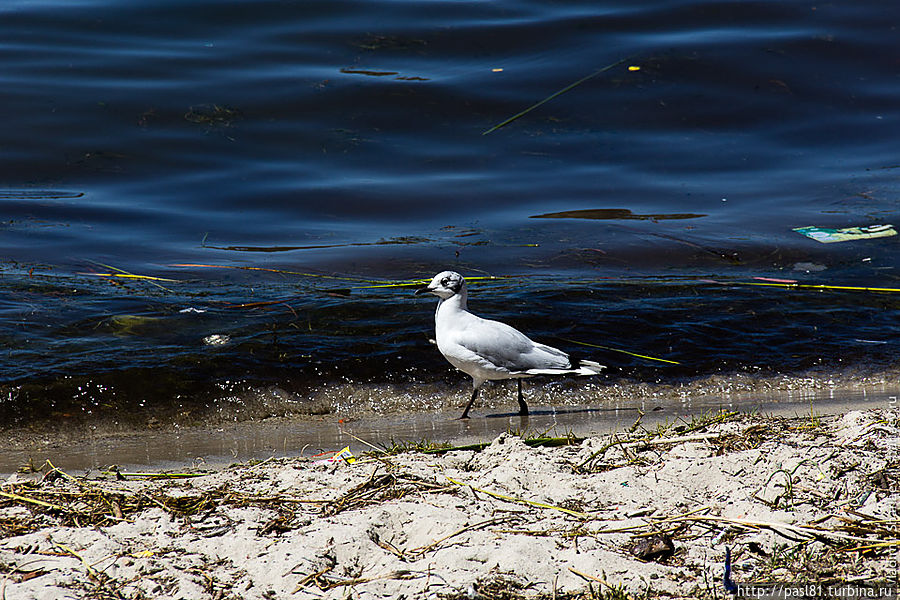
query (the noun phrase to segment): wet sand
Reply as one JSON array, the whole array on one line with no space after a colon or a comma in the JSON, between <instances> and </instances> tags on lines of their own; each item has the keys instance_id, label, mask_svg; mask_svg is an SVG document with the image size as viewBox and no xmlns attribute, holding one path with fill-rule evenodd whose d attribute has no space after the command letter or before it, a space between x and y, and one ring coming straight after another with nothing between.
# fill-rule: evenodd
<instances>
[{"instance_id":1,"label":"wet sand","mask_svg":"<svg viewBox=\"0 0 900 600\"><path fill-rule=\"evenodd\" d=\"M15 474L0 487L0 597L47 600L61 598L346 598L566 598L723 597L726 547L731 550L731 580L740 583L774 580L800 583L849 581L857 585L896 577L900 542L900 416L895 403L822 417L814 412L792 417L711 410L695 418L639 422L617 432L570 439L567 445L542 446L505 432L484 448L428 453L426 445L377 453L353 438L354 463L316 455L308 448L296 455L205 470L186 463L180 470L198 477L178 479L106 474L73 475L45 466L40 472Z\"/></svg>"},{"instance_id":2,"label":"wet sand","mask_svg":"<svg viewBox=\"0 0 900 600\"><path fill-rule=\"evenodd\" d=\"M540 382L527 390L532 414L525 419L517 415L513 389L501 384L485 388L468 421L457 420L469 393L464 383L454 386L405 386L328 384L310 392L300 405L317 407L314 414L289 414L262 418L217 406L202 415L192 414L190 419L137 418L99 419L71 424L64 419L0 432L0 477L7 476L26 464L41 465L47 458L66 471L85 473L115 464L127 470L179 468L187 464L221 467L233 462L322 452L356 444L355 436L377 446L423 441L461 444L491 440L503 432L573 434L582 437L603 435L629 427L641 412L645 424L664 423L718 410L757 412L779 416L824 415L889 406L900 394L888 373L872 379L849 377L843 380L809 376L766 378L734 375L707 378L683 385L606 382L598 384L575 380ZM271 408L272 413L291 411L283 405Z\"/></svg>"}]
</instances>

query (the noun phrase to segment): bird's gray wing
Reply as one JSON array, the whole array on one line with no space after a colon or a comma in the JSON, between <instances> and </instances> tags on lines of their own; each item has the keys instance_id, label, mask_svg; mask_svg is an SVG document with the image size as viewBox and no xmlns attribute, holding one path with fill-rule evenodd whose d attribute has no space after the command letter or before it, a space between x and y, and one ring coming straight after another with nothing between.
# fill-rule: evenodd
<instances>
[{"instance_id":1,"label":"bird's gray wing","mask_svg":"<svg viewBox=\"0 0 900 600\"><path fill-rule=\"evenodd\" d=\"M560 350L541 344L536 343L514 328L501 322L478 318L477 322L473 322L471 327L464 327L456 333L454 341L461 346L494 365L515 372L537 369L554 368L564 369L570 366L568 356Z\"/></svg>"}]
</instances>

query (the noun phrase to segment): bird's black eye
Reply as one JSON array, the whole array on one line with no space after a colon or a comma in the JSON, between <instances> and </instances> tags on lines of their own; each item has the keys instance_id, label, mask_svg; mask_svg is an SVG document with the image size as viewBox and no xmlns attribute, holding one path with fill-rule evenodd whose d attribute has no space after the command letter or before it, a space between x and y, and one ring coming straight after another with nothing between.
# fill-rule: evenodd
<instances>
[{"instance_id":1,"label":"bird's black eye","mask_svg":"<svg viewBox=\"0 0 900 600\"><path fill-rule=\"evenodd\" d=\"M446 287L447 286L449 285L449 278L443 278L441 282L441 285Z\"/></svg>"}]
</instances>

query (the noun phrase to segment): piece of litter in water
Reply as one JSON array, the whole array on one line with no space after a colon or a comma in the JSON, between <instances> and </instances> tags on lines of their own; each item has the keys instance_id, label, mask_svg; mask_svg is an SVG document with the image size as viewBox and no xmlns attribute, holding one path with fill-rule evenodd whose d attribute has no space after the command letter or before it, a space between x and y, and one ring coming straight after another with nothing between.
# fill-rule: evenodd
<instances>
[{"instance_id":1,"label":"piece of litter in water","mask_svg":"<svg viewBox=\"0 0 900 600\"><path fill-rule=\"evenodd\" d=\"M342 460L348 464L352 464L357 461L348 446L344 448L332 458L332 462L336 462Z\"/></svg>"},{"instance_id":2,"label":"piece of litter in water","mask_svg":"<svg viewBox=\"0 0 900 600\"><path fill-rule=\"evenodd\" d=\"M179 311L179 313L204 313L207 311L203 309L198 309L193 307L189 307Z\"/></svg>"},{"instance_id":3,"label":"piece of litter in water","mask_svg":"<svg viewBox=\"0 0 900 600\"><path fill-rule=\"evenodd\" d=\"M505 69L501 68L492 68L492 72L501 72Z\"/></svg>"},{"instance_id":4,"label":"piece of litter in water","mask_svg":"<svg viewBox=\"0 0 900 600\"><path fill-rule=\"evenodd\" d=\"M230 337L226 335L222 334L213 334L203 338L202 342L206 345L217 346L224 345L230 342Z\"/></svg>"},{"instance_id":5,"label":"piece of litter in water","mask_svg":"<svg viewBox=\"0 0 900 600\"><path fill-rule=\"evenodd\" d=\"M313 464L330 464L343 461L348 464L352 464L356 462L356 459L348 446L347 446L327 459L317 461Z\"/></svg>"},{"instance_id":6,"label":"piece of litter in water","mask_svg":"<svg viewBox=\"0 0 900 600\"><path fill-rule=\"evenodd\" d=\"M815 272L820 272L825 270L828 268L824 265L810 262L798 262L793 265L792 269L796 271Z\"/></svg>"},{"instance_id":7,"label":"piece of litter in water","mask_svg":"<svg viewBox=\"0 0 900 600\"><path fill-rule=\"evenodd\" d=\"M633 66L629 66L628 69L630 71L638 71L642 68L640 66L636 66L632 65Z\"/></svg>"},{"instance_id":8,"label":"piece of litter in water","mask_svg":"<svg viewBox=\"0 0 900 600\"><path fill-rule=\"evenodd\" d=\"M812 226L801 227L792 229L794 231L822 243L830 243L895 236L897 232L890 223L877 225L842 228L835 229Z\"/></svg>"}]
</instances>

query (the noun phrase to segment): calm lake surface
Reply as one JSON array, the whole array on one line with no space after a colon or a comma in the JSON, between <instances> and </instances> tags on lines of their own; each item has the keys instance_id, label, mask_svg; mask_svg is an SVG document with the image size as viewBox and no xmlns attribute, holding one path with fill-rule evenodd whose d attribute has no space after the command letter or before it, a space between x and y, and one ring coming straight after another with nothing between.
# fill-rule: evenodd
<instances>
[{"instance_id":1,"label":"calm lake surface","mask_svg":"<svg viewBox=\"0 0 900 600\"><path fill-rule=\"evenodd\" d=\"M133 431L314 414L326 419L397 415L399 428L413 411L456 412L468 395L469 379L451 369L431 342L434 298L412 297L413 287L377 287L428 278L445 268L492 280L472 281L469 306L478 314L505 320L542 341L608 364L610 374L589 384L562 382L527 386L535 404L615 406L760 390L876 389L890 395L899 384L900 236L822 244L791 229L899 224L900 4L888 2L717 1L288 1L5 0L0 6L0 227L0 427L7 431L97 427ZM511 389L500 384L485 399L512 409ZM488 134L491 128L580 80L574 87ZM784 286L787 282L889 291Z\"/></svg>"}]
</instances>

